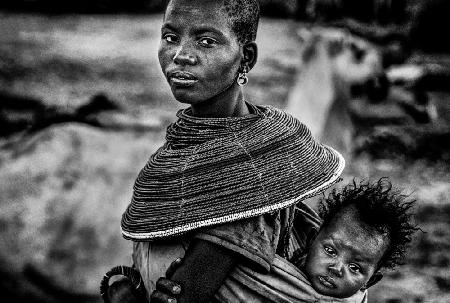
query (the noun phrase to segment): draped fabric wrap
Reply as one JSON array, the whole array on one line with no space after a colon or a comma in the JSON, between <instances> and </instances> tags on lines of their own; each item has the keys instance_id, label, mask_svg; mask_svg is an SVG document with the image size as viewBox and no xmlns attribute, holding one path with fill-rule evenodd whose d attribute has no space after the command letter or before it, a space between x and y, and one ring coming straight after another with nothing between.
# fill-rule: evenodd
<instances>
[{"instance_id":1,"label":"draped fabric wrap","mask_svg":"<svg viewBox=\"0 0 450 303\"><path fill-rule=\"evenodd\" d=\"M313 287L303 272L281 257L276 254L271 270L270 274L262 274L242 265L238 265L229 275L217 292L213 302L236 303L244 302L261 303L363 303L367 303L367 291L359 291L350 297L342 299L319 294Z\"/></svg>"},{"instance_id":2,"label":"draped fabric wrap","mask_svg":"<svg viewBox=\"0 0 450 303\"><path fill-rule=\"evenodd\" d=\"M242 117L220 118L203 118L193 117L189 108L176 113L179 119L168 127L166 142L156 153L152 155L135 182L132 200L122 217L122 233L125 238L135 240L151 240L176 235L202 227L214 225L256 216L290 206L325 189L337 181L345 164L341 155L331 148L315 142L306 126L296 119L280 110L269 106L251 106L253 113Z\"/></svg>"}]
</instances>

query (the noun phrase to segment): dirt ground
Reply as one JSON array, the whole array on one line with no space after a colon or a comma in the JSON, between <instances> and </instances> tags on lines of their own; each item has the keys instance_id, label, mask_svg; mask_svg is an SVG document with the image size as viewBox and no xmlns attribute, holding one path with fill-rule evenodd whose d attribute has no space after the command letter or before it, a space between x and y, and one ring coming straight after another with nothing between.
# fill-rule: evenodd
<instances>
[{"instance_id":1,"label":"dirt ground","mask_svg":"<svg viewBox=\"0 0 450 303\"><path fill-rule=\"evenodd\" d=\"M159 36L160 16L61 16L51 17L35 15L9 14L0 14L0 92L38 99L49 105L54 105L63 108L74 108L85 103L95 95L104 94L119 104L126 113L138 119L145 117L163 117L167 120L173 120L175 111L182 106L173 100L159 68L156 53ZM394 183L404 188L417 199L417 222L423 231L417 234L406 265L391 273L386 274L386 278L370 292L370 302L402 303L411 302L428 302L445 303L450 301L450 164L425 160L372 160L367 156L363 155L349 161L345 173L345 182L355 177L362 179L374 179L388 175ZM298 24L286 21L262 19L257 42L260 46L259 61L255 69L251 72L247 98L253 102L283 107L299 61L299 43L294 34ZM440 98L441 108L448 108L449 99ZM162 123L154 132L160 137L166 124ZM449 119L448 112L442 109L444 119ZM7 152L1 148L0 153Z\"/></svg>"}]
</instances>

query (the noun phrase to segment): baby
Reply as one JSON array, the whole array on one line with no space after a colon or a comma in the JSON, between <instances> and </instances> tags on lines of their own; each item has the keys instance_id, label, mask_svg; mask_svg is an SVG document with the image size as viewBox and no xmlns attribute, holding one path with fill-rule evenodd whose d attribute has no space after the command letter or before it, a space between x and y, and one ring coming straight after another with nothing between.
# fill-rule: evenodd
<instances>
[{"instance_id":1,"label":"baby","mask_svg":"<svg viewBox=\"0 0 450 303\"><path fill-rule=\"evenodd\" d=\"M391 269L400 264L413 234L417 229L411 222L411 209L414 201L407 201L406 196L393 189L387 179L381 179L373 184L353 182L339 191L334 191L325 199L320 202L320 218L309 208L302 205L294 227L300 231L300 237L305 240L291 260L300 270L294 272L282 258L277 258L270 274L265 275L249 270L234 272L230 275L246 285L251 281L259 281L262 287L254 287L245 294L246 301L257 302L278 301L327 302L337 298L344 302L367 302L366 289L378 282L382 277L382 270ZM166 279L161 279L158 284L158 293L152 302L167 302L169 298L175 300L176 294L170 291L176 284ZM287 274L297 278L297 282L287 287L283 277ZM276 295L281 284L285 288L284 293ZM321 218L323 224L318 223ZM313 233L318 230L317 236ZM297 283L302 280L306 283Z\"/></svg>"},{"instance_id":2,"label":"baby","mask_svg":"<svg viewBox=\"0 0 450 303\"><path fill-rule=\"evenodd\" d=\"M355 182L345 187L340 191L335 191L320 203L320 213L323 220L319 233L308 249L304 263L300 262L300 266L304 271L315 290L322 294L340 298L348 297L377 283L382 278L381 269L391 269L400 264L412 235L417 228L412 225L410 209L413 205L413 201L405 201L406 196L392 189L391 184L387 181L382 179L373 184L362 183L358 186Z\"/></svg>"}]
</instances>

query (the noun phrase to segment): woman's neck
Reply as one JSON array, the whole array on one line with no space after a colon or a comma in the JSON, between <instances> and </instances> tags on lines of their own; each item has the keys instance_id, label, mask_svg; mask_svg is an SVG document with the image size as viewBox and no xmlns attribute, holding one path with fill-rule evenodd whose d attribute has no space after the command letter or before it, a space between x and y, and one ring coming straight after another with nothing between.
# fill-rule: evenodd
<instances>
[{"instance_id":1,"label":"woman's neck","mask_svg":"<svg viewBox=\"0 0 450 303\"><path fill-rule=\"evenodd\" d=\"M219 118L232 117L237 117L244 116L250 113L245 101L244 102L244 97L241 87L236 88L231 90L228 90L205 101L191 106L193 116L202 117L215 117Z\"/></svg>"}]
</instances>

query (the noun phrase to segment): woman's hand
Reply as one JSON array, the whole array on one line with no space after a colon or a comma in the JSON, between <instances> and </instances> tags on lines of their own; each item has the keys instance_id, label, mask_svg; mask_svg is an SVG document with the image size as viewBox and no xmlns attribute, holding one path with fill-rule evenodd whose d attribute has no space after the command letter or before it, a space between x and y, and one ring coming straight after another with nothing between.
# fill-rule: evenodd
<instances>
[{"instance_id":1,"label":"woman's hand","mask_svg":"<svg viewBox=\"0 0 450 303\"><path fill-rule=\"evenodd\" d=\"M169 279L181 265L183 261L181 258L177 258L169 267L166 272L166 278L162 277L157 281L156 285L156 289L151 295L150 299L152 303L177 303L177 297L181 292L181 286L177 283Z\"/></svg>"}]
</instances>

